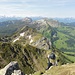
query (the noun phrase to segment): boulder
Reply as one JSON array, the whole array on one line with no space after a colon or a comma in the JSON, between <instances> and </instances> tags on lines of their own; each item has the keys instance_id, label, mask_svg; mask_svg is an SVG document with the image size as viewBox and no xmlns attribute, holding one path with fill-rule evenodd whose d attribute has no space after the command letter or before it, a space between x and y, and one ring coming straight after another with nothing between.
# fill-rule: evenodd
<instances>
[{"instance_id":1,"label":"boulder","mask_svg":"<svg viewBox=\"0 0 75 75\"><path fill-rule=\"evenodd\" d=\"M15 61L11 62L6 66L2 69L0 71L0 75L25 75L23 72L22 73L20 69L19 71L19 66L17 62L18 61Z\"/></svg>"},{"instance_id":2,"label":"boulder","mask_svg":"<svg viewBox=\"0 0 75 75\"><path fill-rule=\"evenodd\" d=\"M14 72L10 75L25 75L20 71L22 70L14 70Z\"/></svg>"}]
</instances>

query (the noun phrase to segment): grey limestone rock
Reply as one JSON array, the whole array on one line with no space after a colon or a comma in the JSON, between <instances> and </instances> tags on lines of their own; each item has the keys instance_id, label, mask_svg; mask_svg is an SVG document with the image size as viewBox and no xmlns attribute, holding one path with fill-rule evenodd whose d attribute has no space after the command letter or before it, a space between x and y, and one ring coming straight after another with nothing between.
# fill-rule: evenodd
<instances>
[{"instance_id":1,"label":"grey limestone rock","mask_svg":"<svg viewBox=\"0 0 75 75\"><path fill-rule=\"evenodd\" d=\"M19 66L17 62L18 61L15 61L11 62L6 66L2 69L0 71L0 75L25 75L23 72L22 73L20 69L19 71Z\"/></svg>"}]
</instances>

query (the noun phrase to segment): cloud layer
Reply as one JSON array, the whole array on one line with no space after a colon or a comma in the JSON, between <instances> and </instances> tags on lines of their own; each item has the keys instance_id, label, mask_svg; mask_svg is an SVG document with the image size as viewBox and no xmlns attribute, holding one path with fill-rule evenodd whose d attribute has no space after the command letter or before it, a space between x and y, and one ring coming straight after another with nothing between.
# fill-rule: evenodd
<instances>
[{"instance_id":1,"label":"cloud layer","mask_svg":"<svg viewBox=\"0 0 75 75\"><path fill-rule=\"evenodd\" d=\"M75 17L74 15L75 11L74 9L75 5L75 0L39 0L41 1L37 0L0 0L0 15L6 15L11 16L9 15L23 16L40 16L55 17Z\"/></svg>"}]
</instances>

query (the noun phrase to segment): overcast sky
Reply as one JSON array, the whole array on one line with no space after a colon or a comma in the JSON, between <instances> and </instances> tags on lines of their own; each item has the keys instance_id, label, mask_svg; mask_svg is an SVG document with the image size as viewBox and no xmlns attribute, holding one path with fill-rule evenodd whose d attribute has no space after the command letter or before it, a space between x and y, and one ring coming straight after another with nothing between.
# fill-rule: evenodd
<instances>
[{"instance_id":1,"label":"overcast sky","mask_svg":"<svg viewBox=\"0 0 75 75\"><path fill-rule=\"evenodd\" d=\"M24 17L29 16L27 17L32 16L38 16L53 17L75 17L75 0L0 0L0 17L1 15L12 16L20 16Z\"/></svg>"}]
</instances>

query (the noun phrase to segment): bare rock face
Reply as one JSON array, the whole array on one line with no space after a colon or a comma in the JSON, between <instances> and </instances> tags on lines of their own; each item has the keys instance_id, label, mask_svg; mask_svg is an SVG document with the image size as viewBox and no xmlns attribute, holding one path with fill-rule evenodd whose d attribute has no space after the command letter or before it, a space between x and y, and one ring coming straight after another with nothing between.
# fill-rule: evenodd
<instances>
[{"instance_id":1,"label":"bare rock face","mask_svg":"<svg viewBox=\"0 0 75 75\"><path fill-rule=\"evenodd\" d=\"M38 48L48 50L51 48L51 41L48 39L44 37L43 37L34 43L32 43L32 45L37 47Z\"/></svg>"},{"instance_id":2,"label":"bare rock face","mask_svg":"<svg viewBox=\"0 0 75 75\"><path fill-rule=\"evenodd\" d=\"M26 75L20 71L22 70L19 70L19 67L17 61L12 61L14 62L11 62L6 66L2 69L0 71L0 75Z\"/></svg>"},{"instance_id":3,"label":"bare rock face","mask_svg":"<svg viewBox=\"0 0 75 75\"><path fill-rule=\"evenodd\" d=\"M21 20L24 22L29 23L33 22L32 21L32 19L28 17L25 18Z\"/></svg>"},{"instance_id":4,"label":"bare rock face","mask_svg":"<svg viewBox=\"0 0 75 75\"><path fill-rule=\"evenodd\" d=\"M10 75L25 75L20 71L22 70L14 70L14 72Z\"/></svg>"}]
</instances>

